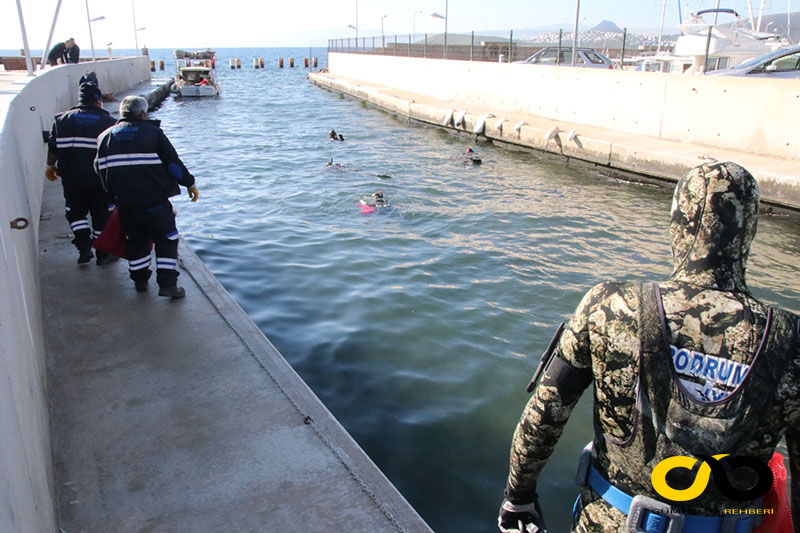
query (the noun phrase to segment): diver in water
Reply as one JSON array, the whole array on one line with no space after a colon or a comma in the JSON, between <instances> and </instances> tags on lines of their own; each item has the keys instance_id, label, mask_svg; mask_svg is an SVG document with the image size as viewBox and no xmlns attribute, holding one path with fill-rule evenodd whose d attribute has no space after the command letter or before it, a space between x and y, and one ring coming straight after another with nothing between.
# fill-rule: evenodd
<instances>
[{"instance_id":1,"label":"diver in water","mask_svg":"<svg viewBox=\"0 0 800 533\"><path fill-rule=\"evenodd\" d=\"M335 130L331 129L329 132L329 140L332 141L344 141L344 139L343 135L337 133Z\"/></svg>"},{"instance_id":2,"label":"diver in water","mask_svg":"<svg viewBox=\"0 0 800 533\"><path fill-rule=\"evenodd\" d=\"M366 204L372 207L385 207L389 205L385 199L381 190L377 192L372 194L368 203Z\"/></svg>"},{"instance_id":3,"label":"diver in water","mask_svg":"<svg viewBox=\"0 0 800 533\"><path fill-rule=\"evenodd\" d=\"M371 214L383 208L390 208L390 204L384 197L382 190L372 194L367 201L359 200L358 204L361 214ZM393 209L388 209L387 212Z\"/></svg>"},{"instance_id":4,"label":"diver in water","mask_svg":"<svg viewBox=\"0 0 800 533\"><path fill-rule=\"evenodd\" d=\"M343 164L334 162L332 156L329 161L329 162L326 163L326 168L342 169L347 167L345 166L347 165Z\"/></svg>"},{"instance_id":5,"label":"diver in water","mask_svg":"<svg viewBox=\"0 0 800 533\"><path fill-rule=\"evenodd\" d=\"M465 158L464 160L465 164L480 165L482 162L481 158L476 154L472 147L469 147L465 154Z\"/></svg>"},{"instance_id":6,"label":"diver in water","mask_svg":"<svg viewBox=\"0 0 800 533\"><path fill-rule=\"evenodd\" d=\"M780 509L773 514L726 514L730 508L762 510L761 496L774 485L768 464L784 462L774 449L785 436L792 478L791 505L796 520L800 515L800 345L800 316L765 304L752 295L745 281L746 260L758 224L759 188L751 173L733 162L705 164L689 171L678 183L673 198L670 229L674 267L671 277L662 283L608 282L594 286L584 297L569 323L560 327L527 390L532 393L512 440L509 474L498 521L500 532L531 533L547 531L538 501L537 481L584 389L594 387L594 437L579 461L580 494L573 508L572 532L752 531L760 518L763 524L756 531L778 531L773 520L792 520ZM749 459L767 470L767 474L741 467L736 477L751 490L721 485L725 475L723 454L729 454L735 462ZM694 488L692 465L713 469L714 480L689 499L673 486ZM676 456L686 460L683 467L665 467ZM541 368L545 371L537 388Z\"/></svg>"}]
</instances>

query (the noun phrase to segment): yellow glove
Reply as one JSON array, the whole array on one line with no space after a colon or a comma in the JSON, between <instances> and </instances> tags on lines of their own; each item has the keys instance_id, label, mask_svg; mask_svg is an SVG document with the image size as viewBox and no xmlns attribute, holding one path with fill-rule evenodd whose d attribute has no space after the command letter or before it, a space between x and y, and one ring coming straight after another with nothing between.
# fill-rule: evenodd
<instances>
[{"instance_id":1,"label":"yellow glove","mask_svg":"<svg viewBox=\"0 0 800 533\"><path fill-rule=\"evenodd\" d=\"M54 166L48 166L45 172L45 175L48 180L52 182L52 181L56 181L58 179L59 175L58 169Z\"/></svg>"},{"instance_id":2,"label":"yellow glove","mask_svg":"<svg viewBox=\"0 0 800 533\"><path fill-rule=\"evenodd\" d=\"M199 196L199 192L196 186L192 186L188 188L188 193L191 199L191 202L195 202L198 200Z\"/></svg>"}]
</instances>

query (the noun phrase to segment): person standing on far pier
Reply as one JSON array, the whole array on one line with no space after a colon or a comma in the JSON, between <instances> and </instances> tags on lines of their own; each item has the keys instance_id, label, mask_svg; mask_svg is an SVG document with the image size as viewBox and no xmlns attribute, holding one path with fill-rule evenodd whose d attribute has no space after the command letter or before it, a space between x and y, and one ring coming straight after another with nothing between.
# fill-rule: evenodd
<instances>
[{"instance_id":1,"label":"person standing on far pier","mask_svg":"<svg viewBox=\"0 0 800 533\"><path fill-rule=\"evenodd\" d=\"M50 66L56 66L59 64L75 63L76 65L79 61L80 53L80 48L75 42L74 38L70 38L63 42L58 43L48 52L47 61Z\"/></svg>"},{"instance_id":2,"label":"person standing on far pier","mask_svg":"<svg viewBox=\"0 0 800 533\"><path fill-rule=\"evenodd\" d=\"M159 295L176 299L185 297L185 290L177 285L178 232L176 228L174 210L168 198L180 194L179 184L185 186L193 203L200 197L193 175L188 171L170 142L160 127L160 121L147 119L148 102L142 96L127 96L120 103L121 119L98 137L95 167L109 193L117 205L121 227L126 237L126 252L129 262L130 276L138 293L147 291L151 271L150 242L154 242L157 264L156 277L159 288Z\"/></svg>"},{"instance_id":3,"label":"person standing on far pier","mask_svg":"<svg viewBox=\"0 0 800 533\"><path fill-rule=\"evenodd\" d=\"M768 463L783 466L783 458L773 450L785 435L792 478L792 512L796 521L800 512L800 316L766 305L752 296L745 281L746 260L757 226L759 194L755 178L741 166L730 162L702 165L686 173L675 189L670 228L674 267L670 280L659 284L605 282L595 286L583 298L569 323L560 329L542 360L543 376L537 388L536 375L528 388L536 390L525 408L512 440L509 475L497 524L502 532L546 532L537 493L537 482L577 401L588 386L594 384L594 438L581 457L578 477L583 486L573 509L572 531L666 532L749 531L763 518L764 522L756 531L779 531L775 519L791 531L789 513L774 516L761 502L785 489L774 480ZM713 482L703 483L703 467L713 469ZM739 467L735 461L748 462L749 468ZM675 458L685 463L676 467Z\"/></svg>"},{"instance_id":4,"label":"person standing on far pier","mask_svg":"<svg viewBox=\"0 0 800 533\"><path fill-rule=\"evenodd\" d=\"M109 216L109 199L93 167L96 148L97 136L116 122L102 107L102 95L94 72L81 77L79 105L57 116L53 124L48 142L47 168L45 173L48 180L55 181L61 176L65 200L66 217L74 235L73 243L79 251L78 264L86 264L93 258L92 244L105 226ZM97 255L97 264L102 265L115 261L116 257L98 250ZM87 217L91 212L91 227Z\"/></svg>"}]
</instances>

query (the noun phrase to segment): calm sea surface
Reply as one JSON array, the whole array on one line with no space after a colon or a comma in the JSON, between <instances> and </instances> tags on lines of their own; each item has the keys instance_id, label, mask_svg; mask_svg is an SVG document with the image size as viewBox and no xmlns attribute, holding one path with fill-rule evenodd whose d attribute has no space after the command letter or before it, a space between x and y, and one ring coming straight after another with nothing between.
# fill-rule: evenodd
<instances>
[{"instance_id":1,"label":"calm sea surface","mask_svg":"<svg viewBox=\"0 0 800 533\"><path fill-rule=\"evenodd\" d=\"M511 436L528 396L524 390L558 323L569 317L585 291L600 280L665 280L671 263L667 231L671 195L658 189L614 181L592 171L501 148L417 124L313 86L302 68L278 69L277 57L293 57L299 66L309 49L218 49L218 72L225 91L219 100L168 100L154 114L198 180L200 202L191 205L183 195L177 202L181 234L291 364L436 532L493 531L505 481ZM750 262L749 281L757 297L800 312L800 233L797 221L762 217ZM553 531L567 531L576 489L572 482L578 453L591 436L591 394L587 393L573 416L538 485L547 521ZM360 213L356 203L379 189L394 207L368 216ZM484 159L482 167L463 166L459 156L472 145ZM151 58L167 60L168 71L175 69L171 51L152 51ZM330 128L345 135L345 143L327 141ZM264 57L266 69L252 69L252 57ZM242 58L241 70L229 70L228 58ZM321 67L325 66L325 50L313 49ZM331 158L343 168L325 168Z\"/></svg>"}]
</instances>

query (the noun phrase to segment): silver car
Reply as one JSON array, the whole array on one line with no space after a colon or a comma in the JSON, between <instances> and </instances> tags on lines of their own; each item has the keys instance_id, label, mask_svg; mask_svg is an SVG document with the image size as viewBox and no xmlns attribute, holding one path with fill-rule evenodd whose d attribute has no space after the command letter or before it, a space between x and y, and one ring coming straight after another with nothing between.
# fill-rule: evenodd
<instances>
[{"instance_id":1,"label":"silver car","mask_svg":"<svg viewBox=\"0 0 800 533\"><path fill-rule=\"evenodd\" d=\"M520 64L553 65L571 66L572 58L572 47L552 47L547 47L540 50L530 57L522 61L513 62ZM579 47L577 50L575 67L613 69L613 63L609 58L593 49Z\"/></svg>"},{"instance_id":2,"label":"silver car","mask_svg":"<svg viewBox=\"0 0 800 533\"><path fill-rule=\"evenodd\" d=\"M709 72L708 75L716 75L737 76L800 79L800 45L795 45L781 49L747 61L735 67Z\"/></svg>"}]
</instances>

